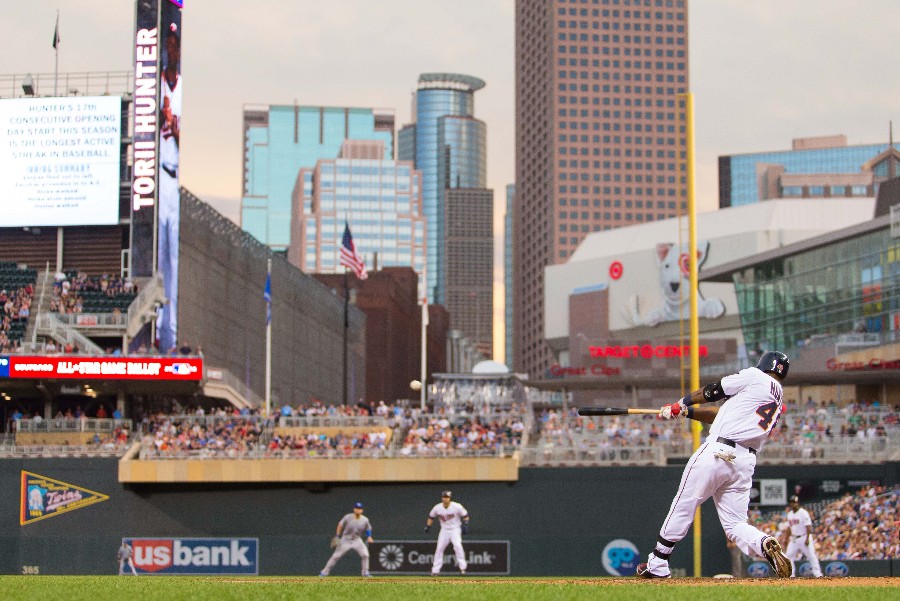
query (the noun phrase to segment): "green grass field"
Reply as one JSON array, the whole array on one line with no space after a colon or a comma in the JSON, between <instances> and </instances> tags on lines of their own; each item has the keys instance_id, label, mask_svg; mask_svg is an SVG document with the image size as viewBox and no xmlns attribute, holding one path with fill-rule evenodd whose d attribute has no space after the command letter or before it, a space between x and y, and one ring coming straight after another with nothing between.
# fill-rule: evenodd
<instances>
[{"instance_id":1,"label":"green grass field","mask_svg":"<svg viewBox=\"0 0 900 601\"><path fill-rule=\"evenodd\" d=\"M864 601L896 600L900 594L900 578L835 579L786 581L766 580L747 580L677 579L665 581L638 581L633 579L573 578L407 578L400 577L363 579L358 578L262 577L230 578L80 576L0 576L0 599L7 601L57 600L62 601L185 600L196 601L315 600L394 601L403 600L428 601L608 600L649 601L697 601L707 599L734 601L766 601L770 600L811 601L843 600Z\"/></svg>"}]
</instances>

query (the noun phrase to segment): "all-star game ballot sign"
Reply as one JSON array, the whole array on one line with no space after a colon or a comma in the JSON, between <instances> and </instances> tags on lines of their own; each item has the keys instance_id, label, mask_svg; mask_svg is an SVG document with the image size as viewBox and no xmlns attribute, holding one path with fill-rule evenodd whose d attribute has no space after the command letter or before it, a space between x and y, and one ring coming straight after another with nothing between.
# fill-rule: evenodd
<instances>
[{"instance_id":1,"label":"all-star game ballot sign","mask_svg":"<svg viewBox=\"0 0 900 601\"><path fill-rule=\"evenodd\" d=\"M107 495L71 484L22 470L21 475L20 525L25 525L110 499Z\"/></svg>"}]
</instances>

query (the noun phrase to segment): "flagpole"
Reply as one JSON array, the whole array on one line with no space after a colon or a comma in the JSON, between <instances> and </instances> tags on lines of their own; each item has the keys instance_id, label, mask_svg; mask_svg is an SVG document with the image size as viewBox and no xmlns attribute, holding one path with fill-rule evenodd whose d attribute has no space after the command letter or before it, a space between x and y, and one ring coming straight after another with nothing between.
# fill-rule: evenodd
<instances>
[{"instance_id":1,"label":"flagpole","mask_svg":"<svg viewBox=\"0 0 900 601\"><path fill-rule=\"evenodd\" d=\"M420 378L421 387L420 390L420 407L423 412L426 410L426 389L427 367L427 327L429 323L428 313L427 292L427 279L425 276L427 270L423 266L423 287L422 304L421 327L421 355Z\"/></svg>"},{"instance_id":2,"label":"flagpole","mask_svg":"<svg viewBox=\"0 0 900 601\"><path fill-rule=\"evenodd\" d=\"M348 406L348 401L347 397L348 393L348 340L349 318L349 278L347 269L345 267L344 276L344 310L343 333L343 382L342 403Z\"/></svg>"},{"instance_id":3,"label":"flagpole","mask_svg":"<svg viewBox=\"0 0 900 601\"><path fill-rule=\"evenodd\" d=\"M58 34L59 10L57 10L57 17L54 38L55 61L54 78L54 97L58 96L57 92L58 82L58 46L59 48Z\"/></svg>"},{"instance_id":4,"label":"flagpole","mask_svg":"<svg viewBox=\"0 0 900 601\"><path fill-rule=\"evenodd\" d=\"M271 414L271 332L271 318L267 318L266 335L265 364L265 412L266 418ZM267 282L270 284L272 261L270 257L267 261ZM271 297L268 302L269 304L267 316L271 315Z\"/></svg>"}]
</instances>

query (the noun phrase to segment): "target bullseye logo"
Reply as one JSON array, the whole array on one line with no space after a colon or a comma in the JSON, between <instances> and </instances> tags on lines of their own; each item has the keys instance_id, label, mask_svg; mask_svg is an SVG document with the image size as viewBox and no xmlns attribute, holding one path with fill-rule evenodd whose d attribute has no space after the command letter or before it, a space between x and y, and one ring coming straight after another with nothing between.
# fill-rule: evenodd
<instances>
[{"instance_id":1,"label":"target bullseye logo","mask_svg":"<svg viewBox=\"0 0 900 601\"><path fill-rule=\"evenodd\" d=\"M393 571L398 569L403 564L403 550L401 546L392 544L383 547L378 556L379 562L384 569Z\"/></svg>"},{"instance_id":2,"label":"target bullseye logo","mask_svg":"<svg viewBox=\"0 0 900 601\"><path fill-rule=\"evenodd\" d=\"M618 280L622 276L623 272L623 267L621 262L617 261L613 261L610 265L609 269L609 273L610 277L614 280Z\"/></svg>"}]
</instances>

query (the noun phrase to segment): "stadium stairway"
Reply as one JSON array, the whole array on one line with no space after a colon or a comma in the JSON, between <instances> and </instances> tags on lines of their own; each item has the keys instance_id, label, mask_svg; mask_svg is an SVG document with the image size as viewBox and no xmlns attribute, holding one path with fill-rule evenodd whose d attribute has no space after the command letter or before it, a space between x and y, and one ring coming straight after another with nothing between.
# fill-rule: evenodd
<instances>
[{"instance_id":1,"label":"stadium stairway","mask_svg":"<svg viewBox=\"0 0 900 601\"><path fill-rule=\"evenodd\" d=\"M37 302L33 303L31 313L26 328L23 341L26 345L34 342L37 326L37 316L49 311L53 293L53 274L49 269L49 263L47 269L38 278L34 295Z\"/></svg>"},{"instance_id":2,"label":"stadium stairway","mask_svg":"<svg viewBox=\"0 0 900 601\"><path fill-rule=\"evenodd\" d=\"M130 342L150 320L155 319L157 314L157 309L167 302L162 280L158 275L153 277L135 281L140 291L129 306L127 312L127 322L125 336L126 347Z\"/></svg>"}]
</instances>

